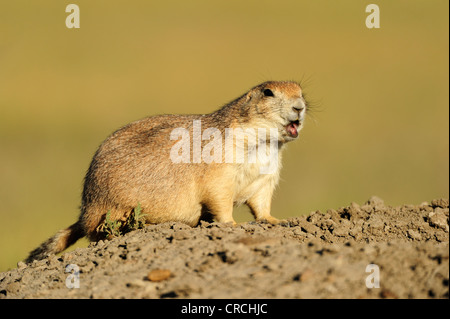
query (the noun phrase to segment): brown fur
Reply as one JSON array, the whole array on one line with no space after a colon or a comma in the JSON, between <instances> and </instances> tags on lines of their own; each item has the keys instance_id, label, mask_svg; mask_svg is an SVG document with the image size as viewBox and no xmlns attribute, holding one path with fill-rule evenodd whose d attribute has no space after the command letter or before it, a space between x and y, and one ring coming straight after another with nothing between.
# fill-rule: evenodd
<instances>
[{"instance_id":1,"label":"brown fur","mask_svg":"<svg viewBox=\"0 0 450 319\"><path fill-rule=\"evenodd\" d=\"M246 203L256 219L278 224L278 220L270 215L271 197L278 182L281 163L281 151L286 142L295 139L286 133L286 126L292 121L300 119L298 131L302 126L305 104L300 86L294 82L265 82L255 87L245 94L215 112L204 115L163 115L148 117L125 126L116 131L103 142L95 154L86 175L82 197L81 214L78 222L66 229L61 231L30 253L27 262L43 258L48 254L60 252L81 237L86 236L93 242L104 238L104 234L97 231L98 227L104 220L108 211L112 220L125 220L139 203L148 223L160 223L170 221L180 221L195 227L202 218L213 218L219 222L234 222L232 214L234 205ZM225 135L225 128L277 128L279 136L278 170L273 174L262 175L259 170L261 163L214 163L193 163L192 128L194 120L201 120L202 131L209 127L219 129L222 134L222 146ZM170 132L177 127L185 128L190 131L191 151L191 163L173 163L170 157L170 150L177 140L170 140ZM274 96L264 96L264 89L273 90ZM203 147L208 141L202 141Z\"/></svg>"}]
</instances>

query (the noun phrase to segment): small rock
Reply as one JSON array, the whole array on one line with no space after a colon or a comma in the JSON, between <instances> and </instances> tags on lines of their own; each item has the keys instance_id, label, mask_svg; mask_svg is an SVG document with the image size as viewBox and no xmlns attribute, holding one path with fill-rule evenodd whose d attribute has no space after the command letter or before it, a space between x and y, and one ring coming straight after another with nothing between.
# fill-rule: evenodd
<instances>
[{"instance_id":1,"label":"small rock","mask_svg":"<svg viewBox=\"0 0 450 319\"><path fill-rule=\"evenodd\" d=\"M13 282L9 284L6 287L6 291L10 293L17 293L20 289L21 288L21 284L18 282Z\"/></svg>"},{"instance_id":2,"label":"small rock","mask_svg":"<svg viewBox=\"0 0 450 319\"><path fill-rule=\"evenodd\" d=\"M323 226L325 226L326 229L330 230L331 233L334 228L335 228L336 224L333 220L329 219L324 221Z\"/></svg>"},{"instance_id":3,"label":"small rock","mask_svg":"<svg viewBox=\"0 0 450 319\"><path fill-rule=\"evenodd\" d=\"M447 199L435 199L431 201L431 206L435 207L448 208L449 206L449 200Z\"/></svg>"},{"instance_id":4,"label":"small rock","mask_svg":"<svg viewBox=\"0 0 450 319\"><path fill-rule=\"evenodd\" d=\"M61 257L64 262L68 262L73 259L74 256L73 255L69 253L66 253L61 256Z\"/></svg>"},{"instance_id":5,"label":"small rock","mask_svg":"<svg viewBox=\"0 0 450 319\"><path fill-rule=\"evenodd\" d=\"M188 231L184 230L182 230L174 232L173 237L173 239L177 240L181 240L188 239L190 236Z\"/></svg>"},{"instance_id":6,"label":"small rock","mask_svg":"<svg viewBox=\"0 0 450 319\"><path fill-rule=\"evenodd\" d=\"M320 228L311 223L305 222L304 222L300 224L301 230L307 233L314 234L318 234L316 233L320 232Z\"/></svg>"},{"instance_id":7,"label":"small rock","mask_svg":"<svg viewBox=\"0 0 450 319\"><path fill-rule=\"evenodd\" d=\"M293 218L289 218L288 221L291 227L293 227L298 226L301 218L299 217L295 217Z\"/></svg>"},{"instance_id":8,"label":"small rock","mask_svg":"<svg viewBox=\"0 0 450 319\"><path fill-rule=\"evenodd\" d=\"M376 235L380 235L383 233L385 224L384 225L384 221L379 218L370 218L366 225L371 234Z\"/></svg>"},{"instance_id":9,"label":"small rock","mask_svg":"<svg viewBox=\"0 0 450 319\"><path fill-rule=\"evenodd\" d=\"M314 212L313 212L306 218L308 222L315 224L316 223L323 217L323 214L318 210Z\"/></svg>"},{"instance_id":10,"label":"small rock","mask_svg":"<svg viewBox=\"0 0 450 319\"><path fill-rule=\"evenodd\" d=\"M106 243L102 240L99 240L97 243L97 247L100 248L102 248L105 244Z\"/></svg>"},{"instance_id":11,"label":"small rock","mask_svg":"<svg viewBox=\"0 0 450 319\"><path fill-rule=\"evenodd\" d=\"M420 241L421 239L422 241L422 237L420 233L419 232L412 229L409 229L407 232L409 238Z\"/></svg>"},{"instance_id":12,"label":"small rock","mask_svg":"<svg viewBox=\"0 0 450 319\"><path fill-rule=\"evenodd\" d=\"M344 227L340 226L339 227L335 227L332 233L333 233L333 235L340 237L345 237L349 235L349 228Z\"/></svg>"},{"instance_id":13,"label":"small rock","mask_svg":"<svg viewBox=\"0 0 450 319\"><path fill-rule=\"evenodd\" d=\"M22 261L19 261L17 264L17 268L21 270L21 269L25 269L27 266L27 264Z\"/></svg>"},{"instance_id":14,"label":"small rock","mask_svg":"<svg viewBox=\"0 0 450 319\"><path fill-rule=\"evenodd\" d=\"M355 241L359 241L362 240L363 236L360 232L352 230L350 230L349 233L349 235L353 237Z\"/></svg>"},{"instance_id":15,"label":"small rock","mask_svg":"<svg viewBox=\"0 0 450 319\"><path fill-rule=\"evenodd\" d=\"M376 196L373 196L369 198L369 199L366 203L366 204L376 206L384 206L384 201L380 198Z\"/></svg>"},{"instance_id":16,"label":"small rock","mask_svg":"<svg viewBox=\"0 0 450 319\"><path fill-rule=\"evenodd\" d=\"M314 273L311 269L307 268L301 273L294 276L293 279L295 281L305 282L306 281L313 278L314 277Z\"/></svg>"},{"instance_id":17,"label":"small rock","mask_svg":"<svg viewBox=\"0 0 450 319\"><path fill-rule=\"evenodd\" d=\"M349 209L351 211L352 215L355 214L359 214L361 212L361 208L357 203L353 202L351 202ZM383 204L385 203L382 200Z\"/></svg>"},{"instance_id":18,"label":"small rock","mask_svg":"<svg viewBox=\"0 0 450 319\"><path fill-rule=\"evenodd\" d=\"M336 210L332 209L329 209L328 208L327 213L334 222L339 222L341 219L341 217Z\"/></svg>"},{"instance_id":19,"label":"small rock","mask_svg":"<svg viewBox=\"0 0 450 319\"><path fill-rule=\"evenodd\" d=\"M437 208L434 212L430 212L428 215L428 221L430 226L443 229L444 231L449 232L448 218L447 217L441 209Z\"/></svg>"},{"instance_id":20,"label":"small rock","mask_svg":"<svg viewBox=\"0 0 450 319\"><path fill-rule=\"evenodd\" d=\"M22 277L21 280L20 280L22 284L27 285L30 283L34 280L34 278L31 272L29 272L25 273Z\"/></svg>"},{"instance_id":21,"label":"small rock","mask_svg":"<svg viewBox=\"0 0 450 319\"><path fill-rule=\"evenodd\" d=\"M157 269L150 271L146 278L150 281L157 282L162 281L168 279L171 275L171 274L170 270L166 269Z\"/></svg>"},{"instance_id":22,"label":"small rock","mask_svg":"<svg viewBox=\"0 0 450 319\"><path fill-rule=\"evenodd\" d=\"M308 280L313 278L314 276L314 272L310 269L306 269L305 271L300 274L299 280L300 282L304 282Z\"/></svg>"},{"instance_id":23,"label":"small rock","mask_svg":"<svg viewBox=\"0 0 450 319\"><path fill-rule=\"evenodd\" d=\"M46 269L58 269L59 265L60 267L60 262L57 257L53 255L48 258L48 268Z\"/></svg>"}]
</instances>

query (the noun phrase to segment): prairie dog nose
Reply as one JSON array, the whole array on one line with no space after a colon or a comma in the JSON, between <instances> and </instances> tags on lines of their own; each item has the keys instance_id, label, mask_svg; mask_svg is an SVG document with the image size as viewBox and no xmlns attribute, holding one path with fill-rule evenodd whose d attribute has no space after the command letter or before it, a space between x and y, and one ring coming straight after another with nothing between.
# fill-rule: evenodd
<instances>
[{"instance_id":1,"label":"prairie dog nose","mask_svg":"<svg viewBox=\"0 0 450 319\"><path fill-rule=\"evenodd\" d=\"M294 103L293 110L300 113L305 110L306 106L306 104L303 98L300 98Z\"/></svg>"},{"instance_id":2,"label":"prairie dog nose","mask_svg":"<svg viewBox=\"0 0 450 319\"><path fill-rule=\"evenodd\" d=\"M305 107L302 105L295 105L297 106L293 106L294 111L298 112L302 112L303 111Z\"/></svg>"}]
</instances>

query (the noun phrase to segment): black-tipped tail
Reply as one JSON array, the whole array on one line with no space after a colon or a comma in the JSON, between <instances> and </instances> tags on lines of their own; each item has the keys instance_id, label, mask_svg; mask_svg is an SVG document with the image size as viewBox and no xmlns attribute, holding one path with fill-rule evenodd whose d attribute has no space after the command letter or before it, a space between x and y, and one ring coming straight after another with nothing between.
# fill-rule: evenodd
<instances>
[{"instance_id":1,"label":"black-tipped tail","mask_svg":"<svg viewBox=\"0 0 450 319\"><path fill-rule=\"evenodd\" d=\"M39 260L43 259L52 254L56 254L64 250L73 244L79 239L85 236L85 233L79 221L67 228L59 231L55 235L47 240L38 247L31 252L25 262L30 263L34 260Z\"/></svg>"}]
</instances>

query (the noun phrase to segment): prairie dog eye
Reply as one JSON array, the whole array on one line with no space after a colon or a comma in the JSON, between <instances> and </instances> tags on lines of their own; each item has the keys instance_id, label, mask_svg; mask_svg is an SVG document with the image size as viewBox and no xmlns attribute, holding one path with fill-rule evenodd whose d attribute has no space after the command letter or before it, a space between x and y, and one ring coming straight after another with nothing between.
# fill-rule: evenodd
<instances>
[{"instance_id":1,"label":"prairie dog eye","mask_svg":"<svg viewBox=\"0 0 450 319\"><path fill-rule=\"evenodd\" d=\"M264 96L269 96L273 97L274 96L273 92L269 89L265 89L263 92Z\"/></svg>"}]
</instances>

